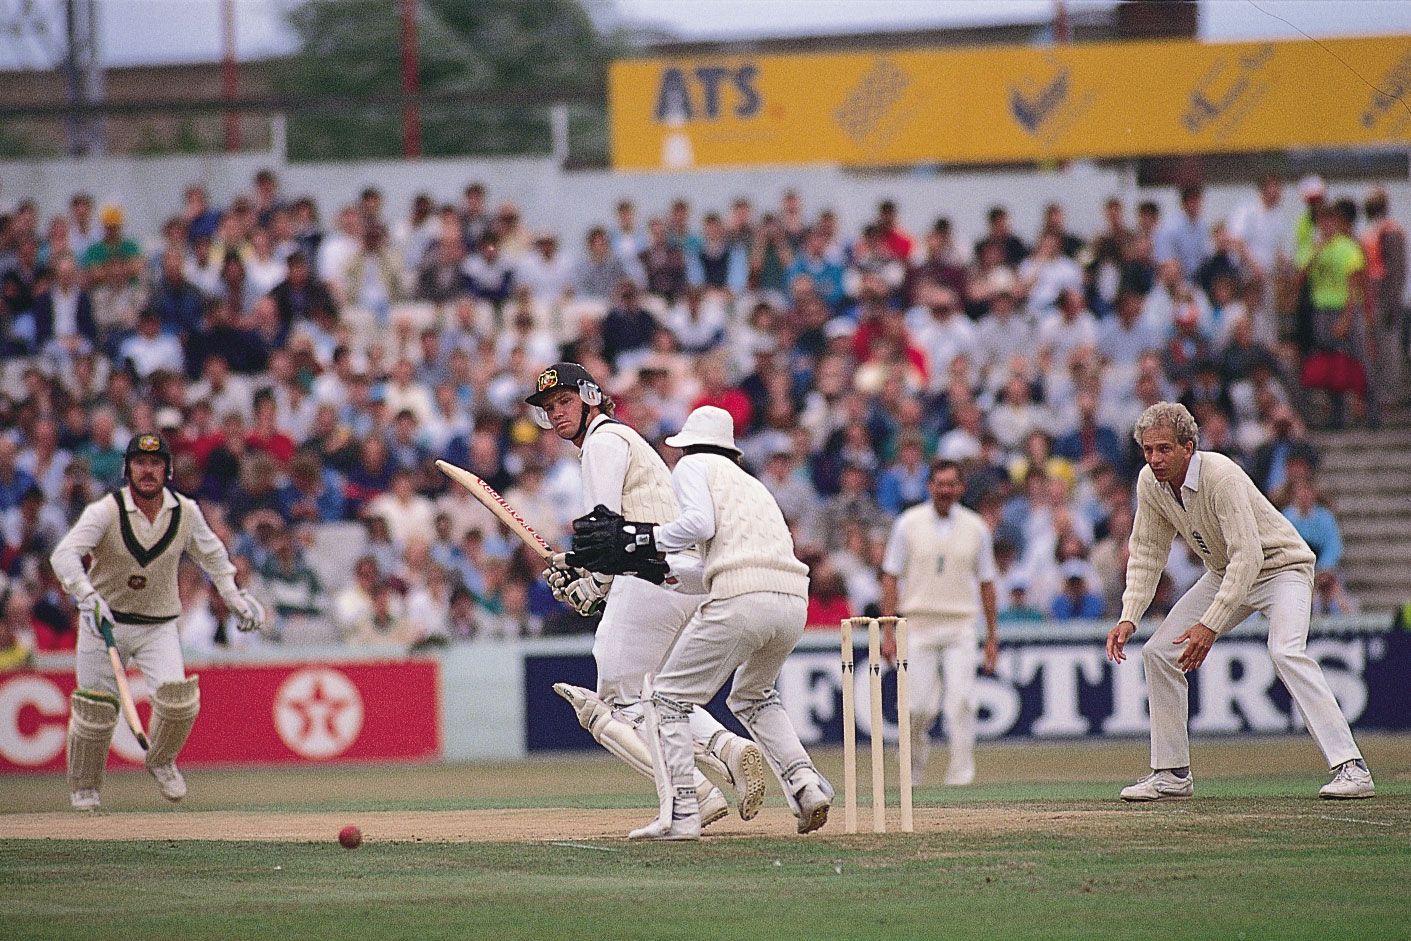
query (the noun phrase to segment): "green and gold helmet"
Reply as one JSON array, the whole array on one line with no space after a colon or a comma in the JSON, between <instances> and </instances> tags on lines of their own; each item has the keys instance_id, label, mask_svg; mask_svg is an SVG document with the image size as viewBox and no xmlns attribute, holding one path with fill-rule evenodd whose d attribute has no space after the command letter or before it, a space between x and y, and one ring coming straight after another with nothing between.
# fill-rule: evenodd
<instances>
[{"instance_id":1,"label":"green and gold helmet","mask_svg":"<svg viewBox=\"0 0 1411 941\"><path fill-rule=\"evenodd\" d=\"M537 378L535 391L524 400L530 405L535 423L545 429L553 428L542 407L551 394L562 389L568 389L576 392L587 407L599 406L604 401L601 389L589 372L580 364L569 362L559 362L542 371Z\"/></svg>"},{"instance_id":2,"label":"green and gold helmet","mask_svg":"<svg viewBox=\"0 0 1411 941\"><path fill-rule=\"evenodd\" d=\"M160 434L153 432L145 432L133 436L128 443L124 456L124 476L127 476L128 464L132 457L140 455L154 455L162 458L165 462L167 479L171 478L173 466L171 449L165 438Z\"/></svg>"}]
</instances>

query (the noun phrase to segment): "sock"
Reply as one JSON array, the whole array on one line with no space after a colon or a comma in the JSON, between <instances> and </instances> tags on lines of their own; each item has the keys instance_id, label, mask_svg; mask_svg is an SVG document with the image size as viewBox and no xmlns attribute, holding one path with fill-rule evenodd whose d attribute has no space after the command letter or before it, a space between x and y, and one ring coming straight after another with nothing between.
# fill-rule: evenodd
<instances>
[{"instance_id":1,"label":"sock","mask_svg":"<svg viewBox=\"0 0 1411 941\"><path fill-rule=\"evenodd\" d=\"M1165 769L1178 778L1183 779L1190 775L1190 766L1181 766L1183 767Z\"/></svg>"},{"instance_id":2,"label":"sock","mask_svg":"<svg viewBox=\"0 0 1411 941\"><path fill-rule=\"evenodd\" d=\"M1359 758L1348 761L1339 766L1339 770L1340 770L1348 765L1354 765L1365 772L1369 770L1364 760Z\"/></svg>"}]
</instances>

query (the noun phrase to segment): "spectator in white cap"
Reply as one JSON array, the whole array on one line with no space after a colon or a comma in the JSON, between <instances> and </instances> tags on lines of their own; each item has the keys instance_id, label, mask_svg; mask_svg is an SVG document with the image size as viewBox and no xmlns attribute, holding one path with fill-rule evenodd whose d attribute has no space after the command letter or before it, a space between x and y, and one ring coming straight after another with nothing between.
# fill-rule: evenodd
<instances>
[{"instance_id":1,"label":"spectator in white cap","mask_svg":"<svg viewBox=\"0 0 1411 941\"><path fill-rule=\"evenodd\" d=\"M1031 319L1019 312L1017 299L1018 281L1008 268L998 268L989 277L989 309L977 326L975 341L975 353L978 365L988 378L993 371L1000 369L1014 352L1030 353L1033 349L1034 331Z\"/></svg>"}]
</instances>

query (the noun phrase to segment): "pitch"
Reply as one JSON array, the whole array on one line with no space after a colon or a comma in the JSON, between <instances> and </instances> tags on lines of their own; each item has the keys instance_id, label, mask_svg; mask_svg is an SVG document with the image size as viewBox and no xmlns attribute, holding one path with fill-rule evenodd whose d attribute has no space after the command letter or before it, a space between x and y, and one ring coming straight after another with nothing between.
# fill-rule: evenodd
<instances>
[{"instance_id":1,"label":"pitch","mask_svg":"<svg viewBox=\"0 0 1411 941\"><path fill-rule=\"evenodd\" d=\"M104 793L109 812L89 818L62 809L67 794L60 777L8 777L0 783L0 882L9 887L5 935L17 938L92 938L96 933L157 939L254 937L467 938L617 937L622 938L1122 938L1158 936L1248 938L1402 937L1411 915L1403 887L1411 875L1411 737L1362 736L1377 776L1378 798L1346 804L1319 802L1316 751L1305 738L1198 742L1196 801L1129 807L1115 801L1116 789L1140 769L1143 745L1133 742L983 747L978 786L955 790L918 782L917 834L842 836L839 819L811 838L792 836L792 819L777 800L753 823L725 820L699 846L629 845L622 836L654 811L650 786L608 758L567 756L493 765L192 772L189 803L166 809L145 773L115 773ZM339 847L336 835L344 824L358 824L366 842L355 851ZM823 771L836 772L839 755L823 752Z\"/></svg>"}]
</instances>

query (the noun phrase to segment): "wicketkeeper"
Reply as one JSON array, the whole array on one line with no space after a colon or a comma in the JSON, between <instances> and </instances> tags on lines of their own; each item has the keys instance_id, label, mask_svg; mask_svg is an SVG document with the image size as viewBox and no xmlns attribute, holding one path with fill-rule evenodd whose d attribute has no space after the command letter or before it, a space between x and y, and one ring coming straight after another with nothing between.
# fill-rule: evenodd
<instances>
[{"instance_id":1,"label":"wicketkeeper","mask_svg":"<svg viewBox=\"0 0 1411 941\"><path fill-rule=\"evenodd\" d=\"M573 705L580 723L604 748L647 777L653 777L653 764L643 728L642 677L658 669L675 640L701 603L702 595L675 591L647 581L596 574L559 563L544 572L555 597L585 616L602 611L593 649L598 679L596 692L563 683L554 684L555 691ZM579 447L585 504L660 524L676 517L678 509L669 471L657 451L633 429L612 417L613 404L580 364L563 362L542 371L528 400L538 423ZM748 821L758 813L767 789L763 758L755 744L727 730L702 707L689 715L697 764L734 790L739 816ZM692 777L705 825L727 816L730 807L722 792L693 765Z\"/></svg>"},{"instance_id":2,"label":"wicketkeeper","mask_svg":"<svg viewBox=\"0 0 1411 941\"><path fill-rule=\"evenodd\" d=\"M63 587L76 599L80 614L76 664L77 688L72 695L67 747L67 765L72 807L81 810L97 810L107 755L119 714L118 687L99 625L110 626L123 663L135 662L146 680L152 706L146 764L164 798L179 802L188 789L174 762L190 732L199 708L198 676L186 677L176 622L181 612L177 574L182 552L189 554L205 571L244 631L260 630L266 620L262 605L247 591L239 589L226 548L210 528L196 502L165 487L172 474L172 456L167 442L157 433L133 436L124 455L126 486L89 505L51 555L51 564ZM91 556L91 566L85 571L83 557Z\"/></svg>"},{"instance_id":3,"label":"wicketkeeper","mask_svg":"<svg viewBox=\"0 0 1411 941\"><path fill-rule=\"evenodd\" d=\"M691 754L691 717L735 674L728 705L750 733L779 780L802 834L824 826L834 792L808 756L774 686L781 668L802 635L807 616L808 568L795 557L792 538L777 502L763 485L741 468L729 413L708 405L690 413L680 433L665 442L686 451L670 477L681 512L665 523L621 517L602 508L575 522L574 549L568 561L593 571L625 574L656 582L672 575L688 588L699 587L707 596L656 674L648 715L657 730L655 760L665 773L656 777L663 814L629 835L635 840L698 840L703 826ZM699 557L682 554L693 547L702 550Z\"/></svg>"}]
</instances>

